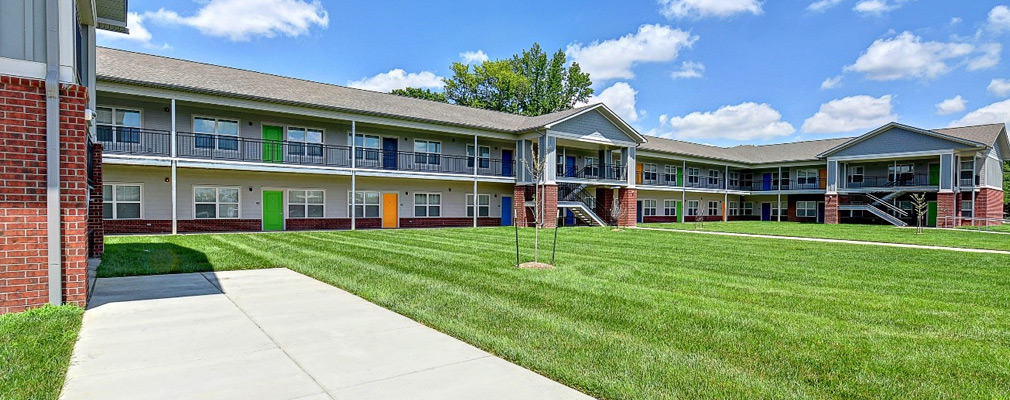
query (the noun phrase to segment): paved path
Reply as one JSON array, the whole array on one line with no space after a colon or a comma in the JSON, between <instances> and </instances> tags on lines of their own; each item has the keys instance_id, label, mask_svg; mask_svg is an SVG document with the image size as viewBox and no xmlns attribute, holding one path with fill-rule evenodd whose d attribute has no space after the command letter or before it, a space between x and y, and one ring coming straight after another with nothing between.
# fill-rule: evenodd
<instances>
[{"instance_id":1,"label":"paved path","mask_svg":"<svg viewBox=\"0 0 1010 400\"><path fill-rule=\"evenodd\" d=\"M84 321L63 392L62 399L389 399L587 399L585 395L353 295L287 269L260 270L99 279Z\"/></svg>"},{"instance_id":2,"label":"paved path","mask_svg":"<svg viewBox=\"0 0 1010 400\"><path fill-rule=\"evenodd\" d=\"M815 242L866 245L892 247L934 250L956 251L959 252L980 253L999 254L1010 255L1010 251L950 247L893 243L861 241L851 240L782 236L754 234L725 232L686 230L663 228L633 227L632 229L702 234L726 236L747 237L769 239L791 240Z\"/></svg>"}]
</instances>

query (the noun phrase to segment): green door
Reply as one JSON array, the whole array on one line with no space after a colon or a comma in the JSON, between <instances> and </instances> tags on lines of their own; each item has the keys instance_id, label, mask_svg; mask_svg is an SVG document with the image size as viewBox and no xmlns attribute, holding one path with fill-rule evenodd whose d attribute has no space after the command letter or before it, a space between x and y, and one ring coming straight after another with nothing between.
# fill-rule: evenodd
<instances>
[{"instance_id":1,"label":"green door","mask_svg":"<svg viewBox=\"0 0 1010 400\"><path fill-rule=\"evenodd\" d=\"M270 231L276 231L283 230L284 226L283 215L283 191L263 191L263 230Z\"/></svg>"},{"instance_id":2,"label":"green door","mask_svg":"<svg viewBox=\"0 0 1010 400\"><path fill-rule=\"evenodd\" d=\"M940 168L939 164L929 164L929 186L938 186L940 183Z\"/></svg>"},{"instance_id":3,"label":"green door","mask_svg":"<svg viewBox=\"0 0 1010 400\"><path fill-rule=\"evenodd\" d=\"M927 226L933 227L937 226L937 201L933 201L928 203L927 220Z\"/></svg>"},{"instance_id":4,"label":"green door","mask_svg":"<svg viewBox=\"0 0 1010 400\"><path fill-rule=\"evenodd\" d=\"M263 125L263 161L270 163L281 163L283 160L282 144L283 136L283 129L280 127Z\"/></svg>"}]
</instances>

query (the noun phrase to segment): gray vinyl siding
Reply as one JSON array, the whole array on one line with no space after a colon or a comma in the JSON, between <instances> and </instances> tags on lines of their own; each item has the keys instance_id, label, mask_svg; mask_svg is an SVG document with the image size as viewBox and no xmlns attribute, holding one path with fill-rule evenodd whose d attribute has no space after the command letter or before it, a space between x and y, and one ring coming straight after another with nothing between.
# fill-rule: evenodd
<instances>
[{"instance_id":1,"label":"gray vinyl siding","mask_svg":"<svg viewBox=\"0 0 1010 400\"><path fill-rule=\"evenodd\" d=\"M45 31L45 21L46 11L45 0L1 0L0 5L0 57L4 57L37 62L46 62Z\"/></svg>"},{"instance_id":2,"label":"gray vinyl siding","mask_svg":"<svg viewBox=\"0 0 1010 400\"><path fill-rule=\"evenodd\" d=\"M633 139L627 135L611 121L598 111L593 110L553 126L550 130L582 136L590 135L597 132L605 138L610 140L619 141L633 141Z\"/></svg>"},{"instance_id":3,"label":"gray vinyl siding","mask_svg":"<svg viewBox=\"0 0 1010 400\"><path fill-rule=\"evenodd\" d=\"M985 185L1002 189L1003 181L1003 162L999 159L994 159L991 154L990 156L985 158L985 162L983 168L983 184ZM993 152L995 155L995 150Z\"/></svg>"},{"instance_id":4,"label":"gray vinyl siding","mask_svg":"<svg viewBox=\"0 0 1010 400\"><path fill-rule=\"evenodd\" d=\"M875 154L946 150L969 147L965 145L940 138L917 133L902 129L895 128L862 141L831 155L836 157L870 155Z\"/></svg>"}]
</instances>

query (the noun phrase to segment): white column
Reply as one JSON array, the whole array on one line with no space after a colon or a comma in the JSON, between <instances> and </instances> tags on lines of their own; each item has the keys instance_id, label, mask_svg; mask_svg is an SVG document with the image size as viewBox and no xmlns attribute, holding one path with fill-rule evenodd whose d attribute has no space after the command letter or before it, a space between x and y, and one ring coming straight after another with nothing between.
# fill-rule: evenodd
<instances>
[{"instance_id":1,"label":"white column","mask_svg":"<svg viewBox=\"0 0 1010 400\"><path fill-rule=\"evenodd\" d=\"M177 113L176 106L176 100L173 98L170 105L170 116L171 120L170 125L171 127L170 136L171 176L171 204L172 226L172 235L178 234L178 217L177 212L178 208L177 173L177 122L176 117Z\"/></svg>"},{"instance_id":2,"label":"white column","mask_svg":"<svg viewBox=\"0 0 1010 400\"><path fill-rule=\"evenodd\" d=\"M351 152L350 156L351 162L351 185L350 202L351 206L349 211L351 220L351 230L356 230L356 212L355 214L356 206L356 122L352 120L351 123Z\"/></svg>"},{"instance_id":3,"label":"white column","mask_svg":"<svg viewBox=\"0 0 1010 400\"><path fill-rule=\"evenodd\" d=\"M782 168L778 167L777 192L777 201L775 206L776 208L777 222L781 222L781 195L783 178L782 173Z\"/></svg>"},{"instance_id":4,"label":"white column","mask_svg":"<svg viewBox=\"0 0 1010 400\"><path fill-rule=\"evenodd\" d=\"M474 140L473 144L474 148L474 165L473 172L474 176L473 185L473 227L478 227L478 192L477 183L479 159L479 152L477 135L474 135Z\"/></svg>"},{"instance_id":5,"label":"white column","mask_svg":"<svg viewBox=\"0 0 1010 400\"><path fill-rule=\"evenodd\" d=\"M723 214L723 222L728 221L729 208L728 207L728 191L729 175L728 164L725 168L724 183L724 191Z\"/></svg>"},{"instance_id":6,"label":"white column","mask_svg":"<svg viewBox=\"0 0 1010 400\"><path fill-rule=\"evenodd\" d=\"M682 168L679 176L683 177L680 183L682 188L682 200L681 205L682 209L680 213L681 214L679 220L680 223L686 222L687 211L686 194L686 173L687 175L686 166L686 159L682 163Z\"/></svg>"},{"instance_id":7,"label":"white column","mask_svg":"<svg viewBox=\"0 0 1010 400\"><path fill-rule=\"evenodd\" d=\"M972 226L975 226L976 204L976 174L978 173L977 166L977 154L972 154L972 165L971 188L971 214Z\"/></svg>"}]
</instances>

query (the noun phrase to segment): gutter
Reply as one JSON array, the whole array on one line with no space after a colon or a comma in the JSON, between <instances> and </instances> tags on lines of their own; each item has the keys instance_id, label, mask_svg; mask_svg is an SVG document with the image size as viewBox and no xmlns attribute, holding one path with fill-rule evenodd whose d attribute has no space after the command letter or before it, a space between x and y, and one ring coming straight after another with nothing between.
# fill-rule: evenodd
<instances>
[{"instance_id":1,"label":"gutter","mask_svg":"<svg viewBox=\"0 0 1010 400\"><path fill-rule=\"evenodd\" d=\"M45 81L46 103L46 138L47 232L47 255L49 304L59 305L63 304L62 287L62 251L60 219L60 202L61 198L60 185L60 122L59 113L60 107L59 56L59 0L46 0L46 61L47 71Z\"/></svg>"}]
</instances>

